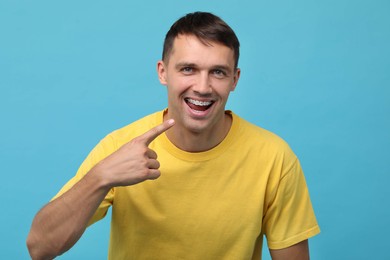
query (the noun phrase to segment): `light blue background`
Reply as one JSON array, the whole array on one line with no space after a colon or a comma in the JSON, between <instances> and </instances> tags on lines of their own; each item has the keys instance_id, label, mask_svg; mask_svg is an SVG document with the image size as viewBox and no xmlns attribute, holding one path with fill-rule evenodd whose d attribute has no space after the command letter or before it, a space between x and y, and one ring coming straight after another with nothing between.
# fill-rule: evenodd
<instances>
[{"instance_id":1,"label":"light blue background","mask_svg":"<svg viewBox=\"0 0 390 260\"><path fill-rule=\"evenodd\" d=\"M0 0L0 111L1 115L0 140L0 162L2 204L0 240L0 259L28 259L25 241L33 216L60 188L74 173L91 148L109 132L149 113L162 109L166 106L165 88L159 84L155 71L156 61L160 58L163 38L170 25L183 14L198 10L213 12L224 18L235 30L242 44L240 64L242 76L236 91L232 94L228 107L246 119L278 134L289 143L302 162L322 233L310 241L312 259L390 259L388 252L390 209L389 205L390 117L390 4L389 0L269 1L122 1L48 1ZM89 229L76 246L59 259L106 259L109 230L109 217ZM269 258L268 250L264 250L265 259Z\"/></svg>"}]
</instances>

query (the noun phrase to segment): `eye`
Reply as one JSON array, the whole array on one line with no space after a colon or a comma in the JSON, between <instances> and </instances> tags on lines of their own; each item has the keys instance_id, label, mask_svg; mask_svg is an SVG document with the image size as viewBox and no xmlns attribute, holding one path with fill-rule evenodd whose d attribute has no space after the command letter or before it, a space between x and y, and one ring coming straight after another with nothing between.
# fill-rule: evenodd
<instances>
[{"instance_id":1,"label":"eye","mask_svg":"<svg viewBox=\"0 0 390 260\"><path fill-rule=\"evenodd\" d=\"M212 71L212 74L219 78L222 78L226 76L227 75L225 71L218 69L216 69Z\"/></svg>"},{"instance_id":2,"label":"eye","mask_svg":"<svg viewBox=\"0 0 390 260\"><path fill-rule=\"evenodd\" d=\"M185 74L190 74L195 70L191 67L187 67L189 66L185 67L184 67L179 70Z\"/></svg>"}]
</instances>

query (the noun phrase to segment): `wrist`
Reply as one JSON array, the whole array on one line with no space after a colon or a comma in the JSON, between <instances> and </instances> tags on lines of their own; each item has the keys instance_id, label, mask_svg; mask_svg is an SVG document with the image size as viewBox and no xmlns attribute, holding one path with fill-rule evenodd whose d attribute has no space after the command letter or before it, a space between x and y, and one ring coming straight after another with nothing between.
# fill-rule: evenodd
<instances>
[{"instance_id":1,"label":"wrist","mask_svg":"<svg viewBox=\"0 0 390 260\"><path fill-rule=\"evenodd\" d=\"M90 170L86 175L87 181L91 183L92 186L107 192L112 188L115 186L110 182L108 178L105 177L104 171L100 165L98 164Z\"/></svg>"}]
</instances>

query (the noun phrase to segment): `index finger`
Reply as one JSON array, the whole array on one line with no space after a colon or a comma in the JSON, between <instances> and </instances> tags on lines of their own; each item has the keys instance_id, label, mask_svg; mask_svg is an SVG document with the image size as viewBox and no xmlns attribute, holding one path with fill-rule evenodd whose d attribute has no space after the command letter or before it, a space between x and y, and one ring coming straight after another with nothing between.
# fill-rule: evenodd
<instances>
[{"instance_id":1,"label":"index finger","mask_svg":"<svg viewBox=\"0 0 390 260\"><path fill-rule=\"evenodd\" d=\"M163 122L163 123L151 129L139 137L144 140L145 140L145 144L148 146L153 140L166 131L174 125L174 119L170 119Z\"/></svg>"}]
</instances>

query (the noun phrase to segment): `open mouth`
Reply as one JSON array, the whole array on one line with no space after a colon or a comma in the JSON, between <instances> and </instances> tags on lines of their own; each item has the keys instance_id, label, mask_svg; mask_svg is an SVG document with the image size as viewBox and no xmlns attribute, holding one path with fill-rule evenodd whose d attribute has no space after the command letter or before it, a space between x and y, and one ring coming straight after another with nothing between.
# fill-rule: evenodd
<instances>
[{"instance_id":1,"label":"open mouth","mask_svg":"<svg viewBox=\"0 0 390 260\"><path fill-rule=\"evenodd\" d=\"M203 101L195 100L190 98L186 98L185 101L190 108L197 111L205 111L210 108L213 104L215 102L211 101Z\"/></svg>"}]
</instances>

